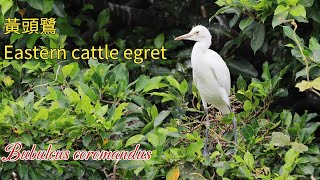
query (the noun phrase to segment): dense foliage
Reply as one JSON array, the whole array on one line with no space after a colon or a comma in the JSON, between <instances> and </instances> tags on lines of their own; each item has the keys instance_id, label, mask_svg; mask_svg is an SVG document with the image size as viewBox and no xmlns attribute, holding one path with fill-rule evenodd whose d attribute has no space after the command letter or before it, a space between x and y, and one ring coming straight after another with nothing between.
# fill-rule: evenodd
<instances>
[{"instance_id":1,"label":"dense foliage","mask_svg":"<svg viewBox=\"0 0 320 180\"><path fill-rule=\"evenodd\" d=\"M167 0L162 3L151 1L133 1L139 4L121 2L122 8L112 2L104 6L96 2L84 1L84 4L73 4L56 0L41 1L37 0L24 1L0 0L1 48L10 43L16 48L31 48L35 46L50 48L65 48L69 50L107 44L122 51L126 48L159 48L164 45L168 50L168 60L147 60L140 64L136 64L119 56L117 60L100 61L94 60L73 60L69 54L66 60L16 60L4 60L4 52L0 52L0 131L0 157L8 156L3 149L7 144L19 141L24 144L24 149L30 149L34 143L41 149L46 149L51 143L54 149L65 149L73 152L77 150L132 150L137 143L141 144L140 149L152 150L152 159L144 161L61 161L34 161L0 162L1 179L19 178L24 179L142 179L166 178L171 179L240 179L318 179L320 175L320 168L319 117L314 111L319 110L320 72L320 47L319 43L320 15L320 4L313 0L217 0L214 9L208 8L213 15L208 26L213 35L213 48L217 50L227 62L232 74L233 84L231 100L234 113L224 118L218 113L210 115L210 157L204 157L202 153L204 138L204 114L198 92L192 81L190 62L190 46L172 40L174 35L178 35L189 30L192 24L186 24L184 19L179 19L181 14L201 14L189 11L190 6L200 8L201 4L212 8L214 2L192 1L183 2ZM3 34L3 27L6 17L57 17L57 35L34 34ZM127 8L129 16L142 16L150 11L157 18L160 28L142 20L140 25L133 17L130 28L123 28L121 11ZM239 145L232 141L232 120L234 116L238 122ZM185 18L193 22L208 21L202 12L202 16ZM171 24L172 18L184 28L178 29ZM303 102L302 107L297 105L293 101ZM156 12L166 12L158 16ZM303 100L298 98L304 93ZM134 8L124 7L129 4ZM136 12L130 15L131 10Z\"/></svg>"}]
</instances>

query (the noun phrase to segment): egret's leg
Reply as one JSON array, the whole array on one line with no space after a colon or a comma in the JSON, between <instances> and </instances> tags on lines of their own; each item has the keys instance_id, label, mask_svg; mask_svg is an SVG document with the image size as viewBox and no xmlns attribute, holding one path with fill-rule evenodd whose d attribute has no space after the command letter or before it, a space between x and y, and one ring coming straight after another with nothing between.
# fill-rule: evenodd
<instances>
[{"instance_id":1,"label":"egret's leg","mask_svg":"<svg viewBox=\"0 0 320 180\"><path fill-rule=\"evenodd\" d=\"M234 132L234 140L236 144L238 144L237 131L237 122L235 117L233 118ZM230 113L231 111L232 113L231 108L229 105L228 107L230 111Z\"/></svg>"},{"instance_id":2,"label":"egret's leg","mask_svg":"<svg viewBox=\"0 0 320 180\"><path fill-rule=\"evenodd\" d=\"M208 114L208 110L207 103L203 101L202 100L203 105L206 115L206 124L205 122L206 127L205 134L206 138L205 139L204 150L203 155L205 156L209 156L208 147L208 142L209 126L210 124Z\"/></svg>"}]
</instances>

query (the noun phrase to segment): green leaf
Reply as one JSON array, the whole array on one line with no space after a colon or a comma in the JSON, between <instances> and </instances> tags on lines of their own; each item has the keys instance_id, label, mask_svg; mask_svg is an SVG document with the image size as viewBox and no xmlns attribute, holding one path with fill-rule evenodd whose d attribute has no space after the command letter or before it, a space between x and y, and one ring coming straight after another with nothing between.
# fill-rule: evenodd
<instances>
[{"instance_id":1,"label":"green leaf","mask_svg":"<svg viewBox=\"0 0 320 180\"><path fill-rule=\"evenodd\" d=\"M171 85L175 87L175 88L181 92L180 85L176 80L177 79L175 79L171 76L167 76L166 79L169 83Z\"/></svg>"},{"instance_id":2,"label":"green leaf","mask_svg":"<svg viewBox=\"0 0 320 180\"><path fill-rule=\"evenodd\" d=\"M110 17L110 13L109 9L104 9L103 12L102 10L98 16L97 21L98 26L100 29L104 27L109 21Z\"/></svg>"},{"instance_id":3,"label":"green leaf","mask_svg":"<svg viewBox=\"0 0 320 180\"><path fill-rule=\"evenodd\" d=\"M288 10L289 8L289 7L282 5L278 5L276 9L275 10L274 15L276 15L284 12Z\"/></svg>"},{"instance_id":4,"label":"green leaf","mask_svg":"<svg viewBox=\"0 0 320 180\"><path fill-rule=\"evenodd\" d=\"M142 135L144 135L148 133L149 131L153 129L153 126L154 122L150 122L145 126L144 127L141 132Z\"/></svg>"},{"instance_id":5,"label":"green leaf","mask_svg":"<svg viewBox=\"0 0 320 180\"><path fill-rule=\"evenodd\" d=\"M302 153L306 151L308 151L308 147L303 144L295 142L291 142L290 144L294 150L300 153Z\"/></svg>"},{"instance_id":6,"label":"green leaf","mask_svg":"<svg viewBox=\"0 0 320 180\"><path fill-rule=\"evenodd\" d=\"M150 79L150 78L144 75L141 75L137 80L135 87L135 91L139 91L138 92L144 89L145 86L149 83Z\"/></svg>"},{"instance_id":7,"label":"green leaf","mask_svg":"<svg viewBox=\"0 0 320 180\"><path fill-rule=\"evenodd\" d=\"M28 175L28 166L23 164L18 164L17 169L18 173L20 177L27 177Z\"/></svg>"},{"instance_id":8,"label":"green leaf","mask_svg":"<svg viewBox=\"0 0 320 180\"><path fill-rule=\"evenodd\" d=\"M320 151L318 146L316 145L311 145L310 147L309 145L308 152L308 153L313 154L320 154Z\"/></svg>"},{"instance_id":9,"label":"green leaf","mask_svg":"<svg viewBox=\"0 0 320 180\"><path fill-rule=\"evenodd\" d=\"M291 27L289 26L283 26L283 28L285 35L291 39L291 40L295 41L294 34L295 33Z\"/></svg>"},{"instance_id":10,"label":"green leaf","mask_svg":"<svg viewBox=\"0 0 320 180\"><path fill-rule=\"evenodd\" d=\"M42 178L40 174L39 176L39 174L35 169L34 167L29 167L29 174L32 180L39 180L43 179L43 176Z\"/></svg>"},{"instance_id":11,"label":"green leaf","mask_svg":"<svg viewBox=\"0 0 320 180\"><path fill-rule=\"evenodd\" d=\"M285 0L285 1L288 5L295 6L298 2L300 0Z\"/></svg>"},{"instance_id":12,"label":"green leaf","mask_svg":"<svg viewBox=\"0 0 320 180\"><path fill-rule=\"evenodd\" d=\"M225 0L217 0L215 3L220 7L227 5Z\"/></svg>"},{"instance_id":13,"label":"green leaf","mask_svg":"<svg viewBox=\"0 0 320 180\"><path fill-rule=\"evenodd\" d=\"M259 23L255 28L253 32L253 37L251 41L251 47L254 52L254 53L261 48L264 42L265 36L265 27L263 23Z\"/></svg>"},{"instance_id":14,"label":"green leaf","mask_svg":"<svg viewBox=\"0 0 320 180\"><path fill-rule=\"evenodd\" d=\"M317 40L316 38L312 37L311 37L309 41L309 48L313 51L320 50L320 45Z\"/></svg>"},{"instance_id":15,"label":"green leaf","mask_svg":"<svg viewBox=\"0 0 320 180\"><path fill-rule=\"evenodd\" d=\"M35 9L43 11L42 12L42 14L45 14L51 11L53 7L53 0L29 0L27 1L29 5Z\"/></svg>"},{"instance_id":16,"label":"green leaf","mask_svg":"<svg viewBox=\"0 0 320 180\"><path fill-rule=\"evenodd\" d=\"M135 135L129 138L126 143L125 147L127 147L133 144L140 142L141 140L144 136L145 135L138 134L136 135Z\"/></svg>"},{"instance_id":17,"label":"green leaf","mask_svg":"<svg viewBox=\"0 0 320 180\"><path fill-rule=\"evenodd\" d=\"M298 166L302 171L304 175L313 175L315 170L315 167L311 164L305 164L301 165L299 164Z\"/></svg>"},{"instance_id":18,"label":"green leaf","mask_svg":"<svg viewBox=\"0 0 320 180\"><path fill-rule=\"evenodd\" d=\"M159 136L153 133L148 133L147 138L149 143L150 142L154 147L158 147L158 146L163 144L164 143L163 138L162 138Z\"/></svg>"},{"instance_id":19,"label":"green leaf","mask_svg":"<svg viewBox=\"0 0 320 180\"><path fill-rule=\"evenodd\" d=\"M251 25L253 23L254 19L253 17L249 17L249 18L244 19L240 21L239 26L242 31L247 27Z\"/></svg>"},{"instance_id":20,"label":"green leaf","mask_svg":"<svg viewBox=\"0 0 320 180\"><path fill-rule=\"evenodd\" d=\"M13 3L13 1L11 0L0 0L1 7L1 11L3 15L12 7Z\"/></svg>"},{"instance_id":21,"label":"green leaf","mask_svg":"<svg viewBox=\"0 0 320 180\"><path fill-rule=\"evenodd\" d=\"M272 23L272 27L274 28L279 25L285 22L286 19L289 13L290 12L286 11L275 15L273 18Z\"/></svg>"},{"instance_id":22,"label":"green leaf","mask_svg":"<svg viewBox=\"0 0 320 180\"><path fill-rule=\"evenodd\" d=\"M24 37L24 34L19 34L13 33L10 37L10 44L14 44L12 43L17 42L15 41Z\"/></svg>"},{"instance_id":23,"label":"green leaf","mask_svg":"<svg viewBox=\"0 0 320 180\"><path fill-rule=\"evenodd\" d=\"M244 102L244 103L243 107L245 111L249 111L252 110L253 107L251 101L247 100Z\"/></svg>"},{"instance_id":24,"label":"green leaf","mask_svg":"<svg viewBox=\"0 0 320 180\"><path fill-rule=\"evenodd\" d=\"M286 110L284 110L281 114L281 118L283 119L284 123L285 124L287 129L289 128L292 122L292 117L293 117L290 111Z\"/></svg>"},{"instance_id":25,"label":"green leaf","mask_svg":"<svg viewBox=\"0 0 320 180\"><path fill-rule=\"evenodd\" d=\"M262 77L262 79L266 81L271 79L271 76L269 68L269 63L268 62L264 62L262 67L263 71L263 73L261 77Z\"/></svg>"},{"instance_id":26,"label":"green leaf","mask_svg":"<svg viewBox=\"0 0 320 180\"><path fill-rule=\"evenodd\" d=\"M170 114L170 111L161 111L158 115L154 121L154 128L155 128L162 123L165 118Z\"/></svg>"},{"instance_id":27,"label":"green leaf","mask_svg":"<svg viewBox=\"0 0 320 180\"><path fill-rule=\"evenodd\" d=\"M247 151L244 156L244 160L246 164L249 168L249 169L253 170L254 168L254 158L252 154L248 151Z\"/></svg>"},{"instance_id":28,"label":"green leaf","mask_svg":"<svg viewBox=\"0 0 320 180\"><path fill-rule=\"evenodd\" d=\"M163 46L164 42L164 34L163 33L159 34L154 40L154 43L155 47L159 49Z\"/></svg>"},{"instance_id":29,"label":"green leaf","mask_svg":"<svg viewBox=\"0 0 320 180\"><path fill-rule=\"evenodd\" d=\"M119 161L118 165L116 166L120 169L127 170L136 169L140 167L143 167L147 164L143 161L139 160L132 160L128 161Z\"/></svg>"},{"instance_id":30,"label":"green leaf","mask_svg":"<svg viewBox=\"0 0 320 180\"><path fill-rule=\"evenodd\" d=\"M286 164L293 164L293 163L298 156L299 156L299 152L295 151L294 148L292 148L288 150L285 155L285 160Z\"/></svg>"},{"instance_id":31,"label":"green leaf","mask_svg":"<svg viewBox=\"0 0 320 180\"><path fill-rule=\"evenodd\" d=\"M45 108L44 108L40 109L40 110L32 121L35 122L40 119L47 120L48 118L49 110Z\"/></svg>"},{"instance_id":32,"label":"green leaf","mask_svg":"<svg viewBox=\"0 0 320 180\"><path fill-rule=\"evenodd\" d=\"M73 64L69 64L64 66L63 66L61 70L63 75L64 75L65 78L71 73L74 67Z\"/></svg>"},{"instance_id":33,"label":"green leaf","mask_svg":"<svg viewBox=\"0 0 320 180\"><path fill-rule=\"evenodd\" d=\"M305 7L300 4L299 4L295 7L294 7L290 10L290 14L294 16L301 16L305 18L306 18L306 12Z\"/></svg>"},{"instance_id":34,"label":"green leaf","mask_svg":"<svg viewBox=\"0 0 320 180\"><path fill-rule=\"evenodd\" d=\"M10 76L5 76L2 80L6 87L9 87L14 83L14 79L13 81Z\"/></svg>"},{"instance_id":35,"label":"green leaf","mask_svg":"<svg viewBox=\"0 0 320 180\"><path fill-rule=\"evenodd\" d=\"M79 90L80 93L80 89L90 98L92 102L96 102L100 97L98 95L93 89L94 88L90 88L87 84L81 84L79 88L78 86Z\"/></svg>"},{"instance_id":36,"label":"green leaf","mask_svg":"<svg viewBox=\"0 0 320 180\"><path fill-rule=\"evenodd\" d=\"M282 147L290 144L290 136L286 135L281 132L273 132L272 135L272 140L271 140L275 146L279 146Z\"/></svg>"},{"instance_id":37,"label":"green leaf","mask_svg":"<svg viewBox=\"0 0 320 180\"><path fill-rule=\"evenodd\" d=\"M114 122L119 119L120 119L123 114L124 116L123 110L124 112L125 108L130 104L128 103L121 103L115 110L115 112L112 118L112 119Z\"/></svg>"},{"instance_id":38,"label":"green leaf","mask_svg":"<svg viewBox=\"0 0 320 180\"><path fill-rule=\"evenodd\" d=\"M244 138L248 140L249 139L255 135L254 129L249 125L244 125L241 130L242 134L244 137Z\"/></svg>"},{"instance_id":39,"label":"green leaf","mask_svg":"<svg viewBox=\"0 0 320 180\"><path fill-rule=\"evenodd\" d=\"M158 115L158 113L159 115L158 110L157 108L154 104L151 108L150 112L152 120L154 120Z\"/></svg>"},{"instance_id":40,"label":"green leaf","mask_svg":"<svg viewBox=\"0 0 320 180\"><path fill-rule=\"evenodd\" d=\"M313 6L309 8L308 9L308 17L312 18L313 20L319 23L320 23L320 12L317 7Z\"/></svg>"},{"instance_id":41,"label":"green leaf","mask_svg":"<svg viewBox=\"0 0 320 180\"><path fill-rule=\"evenodd\" d=\"M54 1L53 8L53 12L59 17L64 17L66 13L65 14L64 7L64 3L61 1Z\"/></svg>"},{"instance_id":42,"label":"green leaf","mask_svg":"<svg viewBox=\"0 0 320 180\"><path fill-rule=\"evenodd\" d=\"M159 82L164 78L161 76L158 76L154 77L147 81L147 84L146 82L143 90L143 92L147 92L155 89L159 89L159 88L164 86Z\"/></svg>"},{"instance_id":43,"label":"green leaf","mask_svg":"<svg viewBox=\"0 0 320 180\"><path fill-rule=\"evenodd\" d=\"M202 141L199 141L192 143L186 148L186 152L189 156L193 156L197 154L197 155L201 155L202 154L201 149L203 148L204 144Z\"/></svg>"},{"instance_id":44,"label":"green leaf","mask_svg":"<svg viewBox=\"0 0 320 180\"><path fill-rule=\"evenodd\" d=\"M317 78L312 81L308 81L310 82L304 80L298 83L297 83L295 87L299 88L299 91L302 92L308 89L313 88L317 90L320 90L320 77Z\"/></svg>"},{"instance_id":45,"label":"green leaf","mask_svg":"<svg viewBox=\"0 0 320 180\"><path fill-rule=\"evenodd\" d=\"M185 95L188 90L188 86L189 88L187 81L185 80L183 80L180 86L180 91L182 95Z\"/></svg>"},{"instance_id":46,"label":"green leaf","mask_svg":"<svg viewBox=\"0 0 320 180\"><path fill-rule=\"evenodd\" d=\"M240 74L241 76L250 78L252 77L256 77L258 76L258 72L256 68L246 59L242 58L237 59L233 60L227 61L227 64L230 69L230 71L236 74Z\"/></svg>"},{"instance_id":47,"label":"green leaf","mask_svg":"<svg viewBox=\"0 0 320 180\"><path fill-rule=\"evenodd\" d=\"M63 91L67 98L70 103L72 104L76 103L80 101L80 97L79 94L70 88L67 88L63 90Z\"/></svg>"},{"instance_id":48,"label":"green leaf","mask_svg":"<svg viewBox=\"0 0 320 180\"><path fill-rule=\"evenodd\" d=\"M23 135L19 137L19 141L21 141L24 145L29 146L33 144L32 138L30 134L23 134Z\"/></svg>"},{"instance_id":49,"label":"green leaf","mask_svg":"<svg viewBox=\"0 0 320 180\"><path fill-rule=\"evenodd\" d=\"M32 49L34 46L36 42L41 36L37 34L30 34L32 35L28 36L28 38L26 42L26 44L27 48Z\"/></svg>"},{"instance_id":50,"label":"green leaf","mask_svg":"<svg viewBox=\"0 0 320 180\"><path fill-rule=\"evenodd\" d=\"M237 88L240 89L245 89L247 86L246 82L242 76L240 75L237 80L236 85L237 83Z\"/></svg>"},{"instance_id":51,"label":"green leaf","mask_svg":"<svg viewBox=\"0 0 320 180\"><path fill-rule=\"evenodd\" d=\"M229 28L231 29L238 21L240 17L239 14L234 14L234 16L229 22Z\"/></svg>"},{"instance_id":52,"label":"green leaf","mask_svg":"<svg viewBox=\"0 0 320 180\"><path fill-rule=\"evenodd\" d=\"M86 135L82 137L82 142L85 147L89 147L88 146L92 140L93 139L93 135Z\"/></svg>"},{"instance_id":53,"label":"green leaf","mask_svg":"<svg viewBox=\"0 0 320 180\"><path fill-rule=\"evenodd\" d=\"M299 0L299 3L305 7L310 7L314 4L314 0Z\"/></svg>"}]
</instances>

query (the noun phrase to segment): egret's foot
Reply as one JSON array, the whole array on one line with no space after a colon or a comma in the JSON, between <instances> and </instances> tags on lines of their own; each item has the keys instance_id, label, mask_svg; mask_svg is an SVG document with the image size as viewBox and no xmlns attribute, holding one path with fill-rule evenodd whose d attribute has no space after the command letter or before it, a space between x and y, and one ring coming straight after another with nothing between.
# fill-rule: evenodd
<instances>
[{"instance_id":1,"label":"egret's foot","mask_svg":"<svg viewBox=\"0 0 320 180\"><path fill-rule=\"evenodd\" d=\"M210 154L207 149L208 148L205 148L202 153L203 153L203 156L208 157Z\"/></svg>"},{"instance_id":2,"label":"egret's foot","mask_svg":"<svg viewBox=\"0 0 320 180\"><path fill-rule=\"evenodd\" d=\"M210 155L209 151L208 150L208 138L206 137L204 145L203 153L203 157L204 155L206 157Z\"/></svg>"}]
</instances>

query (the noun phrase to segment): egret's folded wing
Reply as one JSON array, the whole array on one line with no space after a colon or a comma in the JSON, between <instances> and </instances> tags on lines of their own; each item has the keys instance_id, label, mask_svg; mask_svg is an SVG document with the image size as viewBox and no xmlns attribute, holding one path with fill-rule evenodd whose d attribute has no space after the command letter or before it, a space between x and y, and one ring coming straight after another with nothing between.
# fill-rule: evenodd
<instances>
[{"instance_id":1,"label":"egret's folded wing","mask_svg":"<svg viewBox=\"0 0 320 180\"><path fill-rule=\"evenodd\" d=\"M225 62L218 53L217 53L213 51L209 51L213 54L210 57L212 56L214 58L210 60L215 62L211 63L210 64L212 69L217 80L221 87L223 87L227 93L228 97L230 93L231 83L230 73L228 68Z\"/></svg>"}]
</instances>

